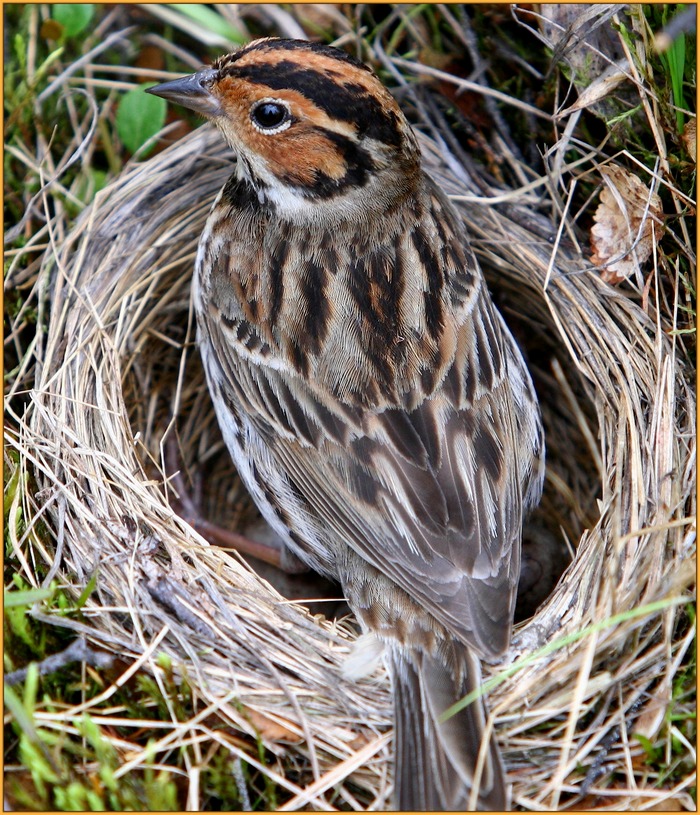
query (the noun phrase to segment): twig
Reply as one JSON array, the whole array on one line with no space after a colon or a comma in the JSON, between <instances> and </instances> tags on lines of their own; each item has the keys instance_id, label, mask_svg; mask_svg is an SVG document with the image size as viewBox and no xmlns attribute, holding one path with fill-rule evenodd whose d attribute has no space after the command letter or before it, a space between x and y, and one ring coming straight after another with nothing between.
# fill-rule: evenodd
<instances>
[{"instance_id":1,"label":"twig","mask_svg":"<svg viewBox=\"0 0 700 815\"><path fill-rule=\"evenodd\" d=\"M39 675L44 676L59 670L75 662L85 662L93 667L107 669L113 665L115 656L104 651L94 649L88 645L86 640L82 637L73 641L67 648L36 663ZM4 675L4 683L9 686L13 686L25 681L29 668L22 668Z\"/></svg>"}]
</instances>

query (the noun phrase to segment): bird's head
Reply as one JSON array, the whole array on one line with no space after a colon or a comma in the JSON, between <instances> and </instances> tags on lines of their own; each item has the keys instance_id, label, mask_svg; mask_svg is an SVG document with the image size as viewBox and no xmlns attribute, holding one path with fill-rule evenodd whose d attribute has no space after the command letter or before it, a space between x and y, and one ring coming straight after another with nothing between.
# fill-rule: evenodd
<instances>
[{"instance_id":1,"label":"bird's head","mask_svg":"<svg viewBox=\"0 0 700 815\"><path fill-rule=\"evenodd\" d=\"M254 186L259 196L285 210L308 208L310 204L334 203L349 209L355 197L367 207L368 198L389 199L404 195L417 183L419 152L414 134L396 102L370 69L338 49L305 41L267 38L255 41L236 52L219 58L212 66L186 77L149 88L149 92L193 110L214 121L238 156L239 173Z\"/></svg>"}]
</instances>

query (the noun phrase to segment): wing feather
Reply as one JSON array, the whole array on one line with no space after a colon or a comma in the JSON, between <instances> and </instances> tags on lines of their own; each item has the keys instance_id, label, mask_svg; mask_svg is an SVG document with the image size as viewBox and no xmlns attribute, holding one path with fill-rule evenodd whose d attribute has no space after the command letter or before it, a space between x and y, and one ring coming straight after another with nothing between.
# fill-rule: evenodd
<instances>
[{"instance_id":1,"label":"wing feather","mask_svg":"<svg viewBox=\"0 0 700 815\"><path fill-rule=\"evenodd\" d=\"M401 409L375 411L339 404L295 372L249 362L232 353L218 357L218 381L231 387L256 437L246 443L265 446L272 470L283 473L304 517L319 515L319 528L326 530L326 545L338 547L339 540L392 579L456 635L483 654L498 654L508 643L519 563L519 543L522 525L522 457L532 456L518 432L517 405L509 383L508 365L523 365L516 349L498 362L502 375L470 403L455 399L448 389L439 389L409 412ZM477 309L463 331L474 331L483 339L478 351L483 363L485 336L500 347L513 341L486 308L487 328L478 324L484 309ZM218 350L226 345L222 336L211 338ZM513 378L528 381L527 372L517 371ZM468 366L464 359L456 358L453 365ZM308 543L296 536L295 543L303 548Z\"/></svg>"}]
</instances>

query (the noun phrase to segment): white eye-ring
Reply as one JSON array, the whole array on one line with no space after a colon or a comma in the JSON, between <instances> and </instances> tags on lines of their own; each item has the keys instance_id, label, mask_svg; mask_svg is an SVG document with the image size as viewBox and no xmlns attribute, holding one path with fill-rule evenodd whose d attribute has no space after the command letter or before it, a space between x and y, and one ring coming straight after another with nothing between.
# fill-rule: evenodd
<instances>
[{"instance_id":1,"label":"white eye-ring","mask_svg":"<svg viewBox=\"0 0 700 815\"><path fill-rule=\"evenodd\" d=\"M276 134L288 128L292 122L292 118L291 111L287 103L277 99L268 98L257 101L250 110L250 118L255 128L259 131L268 135Z\"/></svg>"}]
</instances>

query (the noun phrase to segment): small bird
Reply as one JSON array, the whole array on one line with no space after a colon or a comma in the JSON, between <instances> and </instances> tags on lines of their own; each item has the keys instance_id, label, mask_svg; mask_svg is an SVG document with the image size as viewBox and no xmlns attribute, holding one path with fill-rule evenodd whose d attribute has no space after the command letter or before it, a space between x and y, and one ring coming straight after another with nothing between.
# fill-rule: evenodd
<instances>
[{"instance_id":1,"label":"small bird","mask_svg":"<svg viewBox=\"0 0 700 815\"><path fill-rule=\"evenodd\" d=\"M533 385L518 347L492 303L459 214L423 169L416 135L394 99L369 68L340 50L304 40L258 39L196 73L148 90L212 119L236 155L235 171L216 198L198 247L193 289L201 356L222 433L244 483L265 518L291 552L310 567L339 581L364 633L352 661L369 664L380 649L388 663L393 689L395 729L395 803L399 810L505 809L508 796L496 741L484 738L486 714L481 698L443 722L442 712L480 686L480 658L498 658L509 645L518 580L523 514L540 500L544 465L543 429Z\"/></svg>"}]
</instances>

